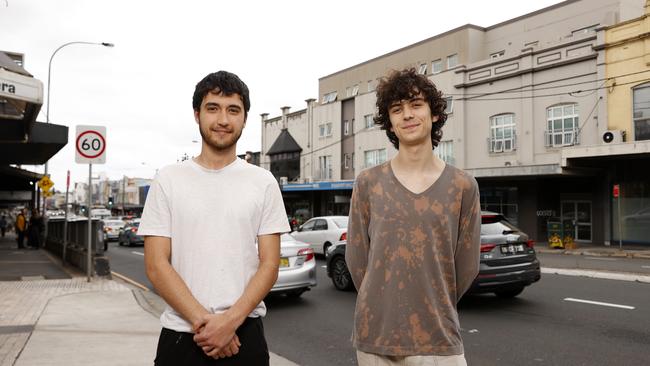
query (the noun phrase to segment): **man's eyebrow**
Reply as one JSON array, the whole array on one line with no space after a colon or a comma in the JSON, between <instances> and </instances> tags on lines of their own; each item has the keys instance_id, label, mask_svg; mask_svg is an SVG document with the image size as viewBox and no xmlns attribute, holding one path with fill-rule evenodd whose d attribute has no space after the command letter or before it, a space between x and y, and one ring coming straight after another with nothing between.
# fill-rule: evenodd
<instances>
[{"instance_id":1,"label":"man's eyebrow","mask_svg":"<svg viewBox=\"0 0 650 366\"><path fill-rule=\"evenodd\" d=\"M217 107L222 106L218 103L214 102L208 102L204 105L207 107ZM231 105L227 105L226 108L235 108L241 110L242 108L242 107L236 104L229 104Z\"/></svg>"}]
</instances>

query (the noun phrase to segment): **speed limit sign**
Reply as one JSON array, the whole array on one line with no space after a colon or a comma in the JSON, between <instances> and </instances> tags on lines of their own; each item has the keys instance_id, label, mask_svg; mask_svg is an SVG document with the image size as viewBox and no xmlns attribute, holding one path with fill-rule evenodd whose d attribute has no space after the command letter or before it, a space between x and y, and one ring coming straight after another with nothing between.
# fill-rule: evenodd
<instances>
[{"instance_id":1,"label":"speed limit sign","mask_svg":"<svg viewBox=\"0 0 650 366\"><path fill-rule=\"evenodd\" d=\"M76 163L87 164L104 164L106 159L106 126L80 126L82 125L76 127L76 136L75 140L76 144Z\"/></svg>"}]
</instances>

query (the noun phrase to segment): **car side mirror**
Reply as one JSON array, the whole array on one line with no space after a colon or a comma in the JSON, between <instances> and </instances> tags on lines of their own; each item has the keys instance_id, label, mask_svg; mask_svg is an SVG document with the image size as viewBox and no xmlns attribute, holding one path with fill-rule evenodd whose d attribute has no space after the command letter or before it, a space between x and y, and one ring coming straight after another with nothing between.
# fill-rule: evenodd
<instances>
[{"instance_id":1,"label":"car side mirror","mask_svg":"<svg viewBox=\"0 0 650 366\"><path fill-rule=\"evenodd\" d=\"M301 224L297 229L297 230L295 231L300 232L304 229L303 228Z\"/></svg>"}]
</instances>

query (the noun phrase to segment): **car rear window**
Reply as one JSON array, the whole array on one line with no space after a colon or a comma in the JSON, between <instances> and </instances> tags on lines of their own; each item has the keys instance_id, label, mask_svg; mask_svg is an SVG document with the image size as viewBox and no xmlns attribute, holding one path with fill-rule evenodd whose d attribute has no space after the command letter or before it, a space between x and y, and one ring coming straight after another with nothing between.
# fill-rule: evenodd
<instances>
[{"instance_id":1,"label":"car rear window","mask_svg":"<svg viewBox=\"0 0 650 366\"><path fill-rule=\"evenodd\" d=\"M348 224L348 219L346 218L336 218L338 219L333 219L333 220L338 227L346 229Z\"/></svg>"},{"instance_id":2,"label":"car rear window","mask_svg":"<svg viewBox=\"0 0 650 366\"><path fill-rule=\"evenodd\" d=\"M505 232L516 232L520 230L506 220L503 216L499 215L483 215L482 218L481 231L481 235L497 235L502 234Z\"/></svg>"}]
</instances>

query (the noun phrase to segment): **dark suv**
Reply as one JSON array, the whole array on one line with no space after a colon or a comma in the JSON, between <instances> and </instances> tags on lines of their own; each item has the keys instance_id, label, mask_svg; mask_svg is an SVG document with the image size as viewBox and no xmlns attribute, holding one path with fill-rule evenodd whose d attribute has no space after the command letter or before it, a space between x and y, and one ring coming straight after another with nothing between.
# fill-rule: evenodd
<instances>
[{"instance_id":1,"label":"dark suv","mask_svg":"<svg viewBox=\"0 0 650 366\"><path fill-rule=\"evenodd\" d=\"M482 211L480 267L479 272L468 293L477 293L492 292L501 297L514 297L520 294L525 287L539 280L541 276L539 260L537 260L534 248L534 243L528 236L513 225L501 214ZM340 290L350 290L354 288L349 272L345 263L345 241L341 241L329 248L326 254L327 268L327 273L336 288Z\"/></svg>"}]
</instances>

